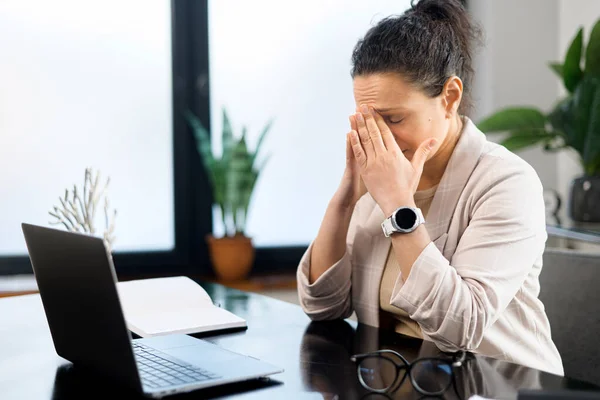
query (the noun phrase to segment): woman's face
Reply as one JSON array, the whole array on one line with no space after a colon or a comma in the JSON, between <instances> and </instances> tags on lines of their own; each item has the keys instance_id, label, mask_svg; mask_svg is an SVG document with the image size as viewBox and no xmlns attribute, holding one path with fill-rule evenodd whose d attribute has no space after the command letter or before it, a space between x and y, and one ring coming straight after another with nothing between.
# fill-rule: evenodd
<instances>
[{"instance_id":1,"label":"woman's face","mask_svg":"<svg viewBox=\"0 0 600 400\"><path fill-rule=\"evenodd\" d=\"M437 150L443 147L451 126L452 117L456 115L456 110L460 101L462 86L458 89L458 94L451 91L452 79L446 84L441 94L433 98L429 97L419 89L405 81L401 75L393 73L360 76L354 77L354 94L357 110L364 104L371 106L382 115L395 138L398 145L406 157L411 160L415 152L424 141L435 137L438 144L430 155L430 159ZM457 95L458 102L453 101Z\"/></svg>"}]
</instances>

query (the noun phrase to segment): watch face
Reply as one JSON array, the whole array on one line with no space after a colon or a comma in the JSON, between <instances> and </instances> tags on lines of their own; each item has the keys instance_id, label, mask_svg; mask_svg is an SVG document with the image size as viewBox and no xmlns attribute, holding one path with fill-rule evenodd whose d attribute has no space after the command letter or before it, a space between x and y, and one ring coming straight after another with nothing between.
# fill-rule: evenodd
<instances>
[{"instance_id":1,"label":"watch face","mask_svg":"<svg viewBox=\"0 0 600 400\"><path fill-rule=\"evenodd\" d=\"M408 208L404 208L397 211L395 215L395 221L398 227L402 229L408 229L412 228L415 224L417 220L417 216L415 212Z\"/></svg>"}]
</instances>

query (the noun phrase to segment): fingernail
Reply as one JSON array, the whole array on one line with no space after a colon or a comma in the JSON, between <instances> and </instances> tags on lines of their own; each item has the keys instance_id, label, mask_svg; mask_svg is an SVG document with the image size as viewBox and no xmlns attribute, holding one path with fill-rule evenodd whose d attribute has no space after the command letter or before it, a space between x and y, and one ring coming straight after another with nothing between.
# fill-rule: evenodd
<instances>
[{"instance_id":1,"label":"fingernail","mask_svg":"<svg viewBox=\"0 0 600 400\"><path fill-rule=\"evenodd\" d=\"M360 108L362 113L366 114L369 113L369 109L367 105L363 104Z\"/></svg>"},{"instance_id":2,"label":"fingernail","mask_svg":"<svg viewBox=\"0 0 600 400\"><path fill-rule=\"evenodd\" d=\"M369 111L372 116L376 116L376 112L374 108L373 107L369 107Z\"/></svg>"},{"instance_id":3,"label":"fingernail","mask_svg":"<svg viewBox=\"0 0 600 400\"><path fill-rule=\"evenodd\" d=\"M356 116L357 120L361 122L364 122L364 119L362 113L357 113Z\"/></svg>"},{"instance_id":4,"label":"fingernail","mask_svg":"<svg viewBox=\"0 0 600 400\"><path fill-rule=\"evenodd\" d=\"M436 139L432 139L429 143L428 147L430 148L428 149L431 149L436 145L437 141Z\"/></svg>"}]
</instances>

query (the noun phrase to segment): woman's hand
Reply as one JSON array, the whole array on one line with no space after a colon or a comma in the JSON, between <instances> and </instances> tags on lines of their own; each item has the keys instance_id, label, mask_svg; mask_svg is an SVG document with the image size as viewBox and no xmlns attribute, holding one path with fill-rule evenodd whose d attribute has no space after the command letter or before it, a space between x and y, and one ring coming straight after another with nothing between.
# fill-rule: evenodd
<instances>
[{"instance_id":1,"label":"woman's hand","mask_svg":"<svg viewBox=\"0 0 600 400\"><path fill-rule=\"evenodd\" d=\"M353 209L356 203L367 191L363 181L360 175L360 170L351 145L351 137L352 131L356 131L358 130L357 122L353 114L350 118L351 130L346 136L346 164L343 176L340 184L334 196L334 202L344 209Z\"/></svg>"},{"instance_id":2,"label":"woman's hand","mask_svg":"<svg viewBox=\"0 0 600 400\"><path fill-rule=\"evenodd\" d=\"M312 249L310 261L309 282L311 284L317 281L321 275L338 262L343 257L347 250L347 242L349 227L356 203L367 192L360 175L360 170L350 143L351 133L346 135L346 167L339 186L327 208ZM358 129L355 119L350 117L351 128L354 132Z\"/></svg>"},{"instance_id":3,"label":"woman's hand","mask_svg":"<svg viewBox=\"0 0 600 400\"><path fill-rule=\"evenodd\" d=\"M350 134L351 145L361 176L368 191L387 217L400 206L414 206L414 194L418 186L425 162L436 142L436 139L426 139L419 147L410 162L404 155L395 140L389 128L381 116L372 109L363 104L355 117L357 122L356 127Z\"/></svg>"}]
</instances>

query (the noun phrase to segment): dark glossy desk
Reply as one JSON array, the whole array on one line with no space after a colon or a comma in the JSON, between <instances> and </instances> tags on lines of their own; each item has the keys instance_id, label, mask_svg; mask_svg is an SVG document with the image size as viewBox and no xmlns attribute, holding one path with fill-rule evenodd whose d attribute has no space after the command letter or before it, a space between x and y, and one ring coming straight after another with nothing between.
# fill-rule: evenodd
<instances>
[{"instance_id":1,"label":"dark glossy desk","mask_svg":"<svg viewBox=\"0 0 600 400\"><path fill-rule=\"evenodd\" d=\"M366 396L357 379L355 365L349 360L350 354L385 348L396 349L410 360L423 356L438 355L437 349L430 343L386 333L373 328L344 321L311 323L299 307L260 295L247 293L212 284L203 284L216 303L247 319L249 328L245 331L203 337L230 350L248 354L285 368L285 372L274 376L269 380L232 385L171 397L175 399L237 398L246 399L380 399L384 397ZM55 354L39 295L30 295L0 299L0 400L11 400L117 398L137 398L135 393L126 392L104 380L78 369ZM516 398L518 389L599 389L591 385L516 365L474 355L457 373L456 387L462 398L466 399L475 394L490 398ZM391 398L419 398L406 382ZM447 391L447 398L456 398L454 391Z\"/></svg>"}]
</instances>

